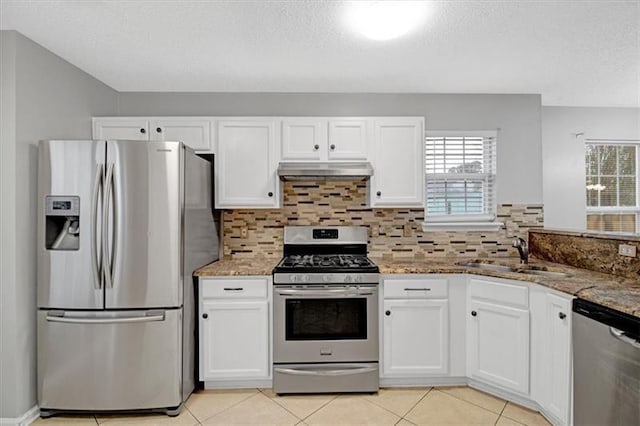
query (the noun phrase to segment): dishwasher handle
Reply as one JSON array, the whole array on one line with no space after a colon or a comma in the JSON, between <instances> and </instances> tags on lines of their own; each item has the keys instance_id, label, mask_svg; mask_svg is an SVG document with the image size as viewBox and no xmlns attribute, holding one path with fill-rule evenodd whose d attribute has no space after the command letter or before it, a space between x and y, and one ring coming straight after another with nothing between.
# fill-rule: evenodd
<instances>
[{"instance_id":1,"label":"dishwasher handle","mask_svg":"<svg viewBox=\"0 0 640 426\"><path fill-rule=\"evenodd\" d=\"M621 330L617 329L613 327L609 327L609 330L612 336L619 340L632 346L638 349L640 349L640 342L635 339L632 338L625 335L625 333Z\"/></svg>"}]
</instances>

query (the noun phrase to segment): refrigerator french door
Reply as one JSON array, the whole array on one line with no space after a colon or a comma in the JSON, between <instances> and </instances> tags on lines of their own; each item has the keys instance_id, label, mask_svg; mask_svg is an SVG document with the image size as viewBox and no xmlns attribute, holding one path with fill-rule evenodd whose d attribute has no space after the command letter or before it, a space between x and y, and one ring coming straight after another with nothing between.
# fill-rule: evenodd
<instances>
[{"instance_id":1,"label":"refrigerator french door","mask_svg":"<svg viewBox=\"0 0 640 426\"><path fill-rule=\"evenodd\" d=\"M192 350L191 332L185 330L192 325L193 306L190 272L185 273L185 156L190 156L192 172L207 175L206 162L194 156L179 142L101 141L41 141L39 152L38 295L38 397L41 410L111 410L154 409L179 410L184 398L193 390L193 376L187 370L193 367ZM210 199L210 186L197 189L200 194L195 199ZM201 209L211 212L210 204Z\"/></svg>"}]
</instances>

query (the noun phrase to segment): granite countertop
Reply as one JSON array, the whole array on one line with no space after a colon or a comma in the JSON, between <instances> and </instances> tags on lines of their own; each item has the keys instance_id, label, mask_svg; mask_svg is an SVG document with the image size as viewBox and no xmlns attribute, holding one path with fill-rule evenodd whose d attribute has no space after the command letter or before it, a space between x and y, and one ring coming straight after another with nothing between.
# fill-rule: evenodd
<instances>
[{"instance_id":1,"label":"granite countertop","mask_svg":"<svg viewBox=\"0 0 640 426\"><path fill-rule=\"evenodd\" d=\"M566 277L552 277L514 272L507 272L461 266L460 263L476 260L459 258L451 259L443 258L430 260L409 260L405 261L380 259L371 259L379 266L381 275L404 274L457 273L486 276L531 282L596 303L609 307L634 316L640 317L640 277L636 279L582 269L556 263L530 258L529 266L553 272L562 272L570 275ZM526 266L520 264L517 258L506 258L502 259L481 259L484 262L513 267L520 269Z\"/></svg>"},{"instance_id":2,"label":"granite countertop","mask_svg":"<svg viewBox=\"0 0 640 426\"><path fill-rule=\"evenodd\" d=\"M273 269L282 258L261 257L263 258L241 259L224 259L216 261L198 269L194 273L195 276L207 277L216 276L237 276L241 275L252 276L260 276L271 275Z\"/></svg>"},{"instance_id":3,"label":"granite countertop","mask_svg":"<svg viewBox=\"0 0 640 426\"><path fill-rule=\"evenodd\" d=\"M531 282L636 316L640 318L640 277L636 279L582 269L556 263L530 258L530 266L554 272L562 272L571 274L567 277L552 277L514 272L507 272L468 267L459 264L476 259L446 258L418 260L395 260L371 258L379 267L381 275L406 274L432 274L436 273L451 274L458 273L493 277ZM224 259L214 262L195 271L194 275L203 277L218 276L259 276L269 275L281 258L258 258L254 259ZM517 257L500 259L482 259L483 262L522 268Z\"/></svg>"}]
</instances>

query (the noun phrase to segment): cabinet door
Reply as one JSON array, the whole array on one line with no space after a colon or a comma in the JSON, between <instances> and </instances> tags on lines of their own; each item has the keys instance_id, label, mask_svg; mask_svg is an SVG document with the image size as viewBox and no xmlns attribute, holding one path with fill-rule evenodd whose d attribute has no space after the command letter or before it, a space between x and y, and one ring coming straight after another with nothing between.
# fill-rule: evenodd
<instances>
[{"instance_id":1,"label":"cabinet door","mask_svg":"<svg viewBox=\"0 0 640 426\"><path fill-rule=\"evenodd\" d=\"M424 207L424 135L422 119L392 119L376 120L374 127L374 150L373 162L374 174L371 179L370 202L372 207L382 206L391 207Z\"/></svg>"},{"instance_id":2,"label":"cabinet door","mask_svg":"<svg viewBox=\"0 0 640 426\"><path fill-rule=\"evenodd\" d=\"M204 381L225 378L268 378L270 369L269 350L269 314L267 301L225 301L203 300L199 321L202 332L200 344L200 355L201 359L200 380Z\"/></svg>"},{"instance_id":3,"label":"cabinet door","mask_svg":"<svg viewBox=\"0 0 640 426\"><path fill-rule=\"evenodd\" d=\"M529 311L510 307L482 302L471 298L467 307L468 311L467 330L467 357L468 375L476 379L486 381L499 386L525 394L529 392Z\"/></svg>"},{"instance_id":4,"label":"cabinet door","mask_svg":"<svg viewBox=\"0 0 640 426\"><path fill-rule=\"evenodd\" d=\"M383 361L382 372L384 376L406 376L413 377L420 375L446 374L448 369L448 349L449 345L448 326L448 300L384 300L383 304L384 308Z\"/></svg>"},{"instance_id":5,"label":"cabinet door","mask_svg":"<svg viewBox=\"0 0 640 426\"><path fill-rule=\"evenodd\" d=\"M565 425L569 423L570 392L571 382L571 301L549 293L546 297L546 340L544 348L538 348L546 353L543 372L547 375L545 386L545 408Z\"/></svg>"},{"instance_id":6,"label":"cabinet door","mask_svg":"<svg viewBox=\"0 0 640 426\"><path fill-rule=\"evenodd\" d=\"M213 148L211 136L211 120L198 118L164 118L150 121L150 139L164 141L180 141L195 150L201 152L212 152Z\"/></svg>"},{"instance_id":7,"label":"cabinet door","mask_svg":"<svg viewBox=\"0 0 640 426\"><path fill-rule=\"evenodd\" d=\"M368 136L366 120L345 119L339 120L329 120L328 127L328 159L333 160L367 160L367 144Z\"/></svg>"},{"instance_id":8,"label":"cabinet door","mask_svg":"<svg viewBox=\"0 0 640 426\"><path fill-rule=\"evenodd\" d=\"M93 118L93 138L99 140L132 140L149 141L149 136L148 121L144 118Z\"/></svg>"},{"instance_id":9,"label":"cabinet door","mask_svg":"<svg viewBox=\"0 0 640 426\"><path fill-rule=\"evenodd\" d=\"M327 142L327 120L307 118L289 118L282 121L282 160L326 160Z\"/></svg>"},{"instance_id":10,"label":"cabinet door","mask_svg":"<svg viewBox=\"0 0 640 426\"><path fill-rule=\"evenodd\" d=\"M279 204L279 181L276 176L278 146L276 120L238 120L236 121L219 121L218 126L218 132L216 156L215 179L216 189L215 194L216 208L276 208Z\"/></svg>"}]
</instances>

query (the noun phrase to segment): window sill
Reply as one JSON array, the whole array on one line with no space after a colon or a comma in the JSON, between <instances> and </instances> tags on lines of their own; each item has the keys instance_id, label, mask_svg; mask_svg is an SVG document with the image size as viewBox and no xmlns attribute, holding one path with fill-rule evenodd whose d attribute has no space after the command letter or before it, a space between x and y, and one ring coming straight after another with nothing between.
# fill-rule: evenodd
<instances>
[{"instance_id":1,"label":"window sill","mask_svg":"<svg viewBox=\"0 0 640 426\"><path fill-rule=\"evenodd\" d=\"M436 231L448 231L446 230L455 231L499 231L505 224L501 222L422 222L422 228L423 232Z\"/></svg>"}]
</instances>

